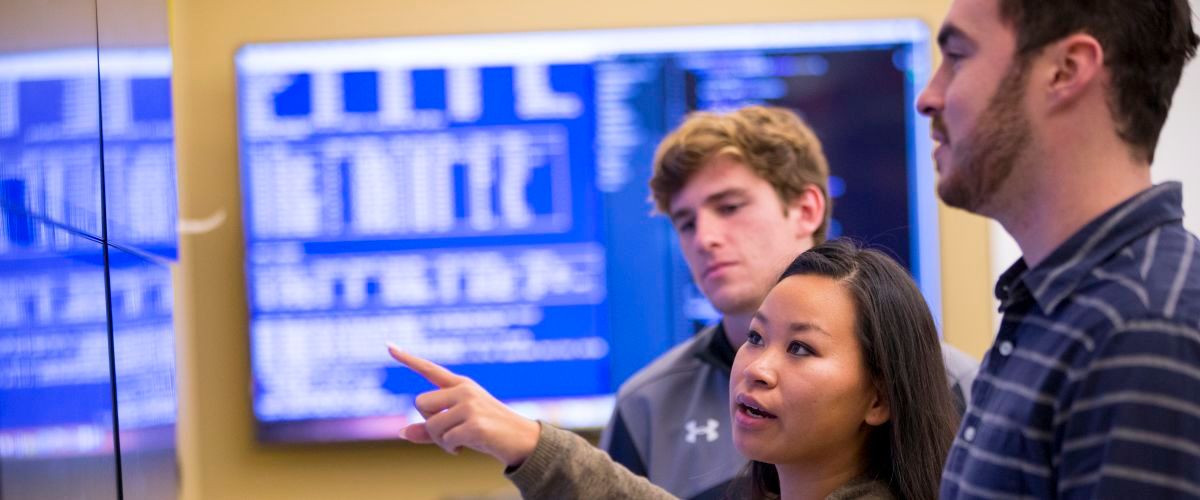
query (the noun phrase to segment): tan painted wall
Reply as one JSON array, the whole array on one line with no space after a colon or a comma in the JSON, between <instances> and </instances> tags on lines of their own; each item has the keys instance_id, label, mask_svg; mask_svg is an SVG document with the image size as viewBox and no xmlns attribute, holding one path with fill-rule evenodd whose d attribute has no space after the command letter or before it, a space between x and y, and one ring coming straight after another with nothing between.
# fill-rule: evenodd
<instances>
[{"instance_id":1,"label":"tan painted wall","mask_svg":"<svg viewBox=\"0 0 1200 500\"><path fill-rule=\"evenodd\" d=\"M475 0L174 0L171 11L171 31L175 62L174 82L181 217L194 220L224 215L224 223L211 232L181 236L181 260L175 286L180 359L180 438L184 500L210 499L447 498L504 491L499 465L477 455L449 457L437 450L392 443L366 445L267 447L254 443L249 391L249 366L236 134L233 54L240 45L250 42L443 34L894 17L917 17L936 27L949 0L843 0L835 2L810 0L665 2L650 0L612 0L605 2L526 0L493 1ZM944 311L946 338L978 357L991 338L986 226L977 218L942 210Z\"/></svg>"}]
</instances>

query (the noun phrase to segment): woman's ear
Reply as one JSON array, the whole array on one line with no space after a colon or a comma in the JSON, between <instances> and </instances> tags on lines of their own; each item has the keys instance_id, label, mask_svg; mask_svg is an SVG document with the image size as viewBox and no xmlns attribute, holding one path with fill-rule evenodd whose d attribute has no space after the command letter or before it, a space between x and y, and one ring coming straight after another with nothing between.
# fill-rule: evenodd
<instances>
[{"instance_id":1,"label":"woman's ear","mask_svg":"<svg viewBox=\"0 0 1200 500\"><path fill-rule=\"evenodd\" d=\"M887 422L890 418L890 407L881 390L873 389L872 399L864 417L864 422L872 426L879 426Z\"/></svg>"},{"instance_id":2,"label":"woman's ear","mask_svg":"<svg viewBox=\"0 0 1200 500\"><path fill-rule=\"evenodd\" d=\"M802 192L791 199L787 206L787 217L793 221L793 226L796 232L796 236L801 239L810 238L825 221L827 201L820 188L811 184L804 188Z\"/></svg>"}]
</instances>

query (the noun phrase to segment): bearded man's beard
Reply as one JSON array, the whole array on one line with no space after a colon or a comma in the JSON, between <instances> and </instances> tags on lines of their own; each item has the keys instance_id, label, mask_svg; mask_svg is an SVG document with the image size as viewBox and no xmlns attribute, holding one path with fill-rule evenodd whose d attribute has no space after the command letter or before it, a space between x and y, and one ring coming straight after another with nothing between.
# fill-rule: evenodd
<instances>
[{"instance_id":1,"label":"bearded man's beard","mask_svg":"<svg viewBox=\"0 0 1200 500\"><path fill-rule=\"evenodd\" d=\"M1029 120L1023 109L1024 89L1026 83L1028 64L1017 59L1007 73L969 136L962 138L949 138L951 142L959 145L958 149L951 148L953 167L942 172L943 177L938 184L938 194L947 205L977 213L989 204L1011 174L1022 153L1029 143L1032 134ZM942 132L946 132L940 117L934 117L934 127L939 127Z\"/></svg>"}]
</instances>

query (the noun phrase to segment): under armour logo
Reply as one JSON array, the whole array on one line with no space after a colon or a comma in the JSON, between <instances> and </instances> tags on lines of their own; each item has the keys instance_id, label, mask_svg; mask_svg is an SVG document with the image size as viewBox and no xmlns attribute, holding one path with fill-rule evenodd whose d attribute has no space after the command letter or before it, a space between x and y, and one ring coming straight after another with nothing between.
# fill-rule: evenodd
<instances>
[{"instance_id":1,"label":"under armour logo","mask_svg":"<svg viewBox=\"0 0 1200 500\"><path fill-rule=\"evenodd\" d=\"M695 420L689 421L685 424L687 434L684 441L695 444L697 441L697 436L704 435L707 442L712 442L718 439L718 433L719 421L709 418L703 427L699 426Z\"/></svg>"}]
</instances>

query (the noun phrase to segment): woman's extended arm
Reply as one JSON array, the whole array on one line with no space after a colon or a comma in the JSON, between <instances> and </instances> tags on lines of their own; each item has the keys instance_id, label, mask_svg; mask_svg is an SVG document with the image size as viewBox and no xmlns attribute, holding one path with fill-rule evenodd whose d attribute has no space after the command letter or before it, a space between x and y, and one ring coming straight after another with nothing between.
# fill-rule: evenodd
<instances>
[{"instance_id":1,"label":"woman's extended arm","mask_svg":"<svg viewBox=\"0 0 1200 500\"><path fill-rule=\"evenodd\" d=\"M389 346L389 353L398 361L433 383L439 389L418 395L414 405L427 421L404 427L399 436L416 443L437 445L452 454L464 446L491 456L507 465L506 475L527 499L560 498L627 498L672 499L670 494L612 460L606 454L575 434L522 417L504 405L471 379L456 374L437 364Z\"/></svg>"}]
</instances>

